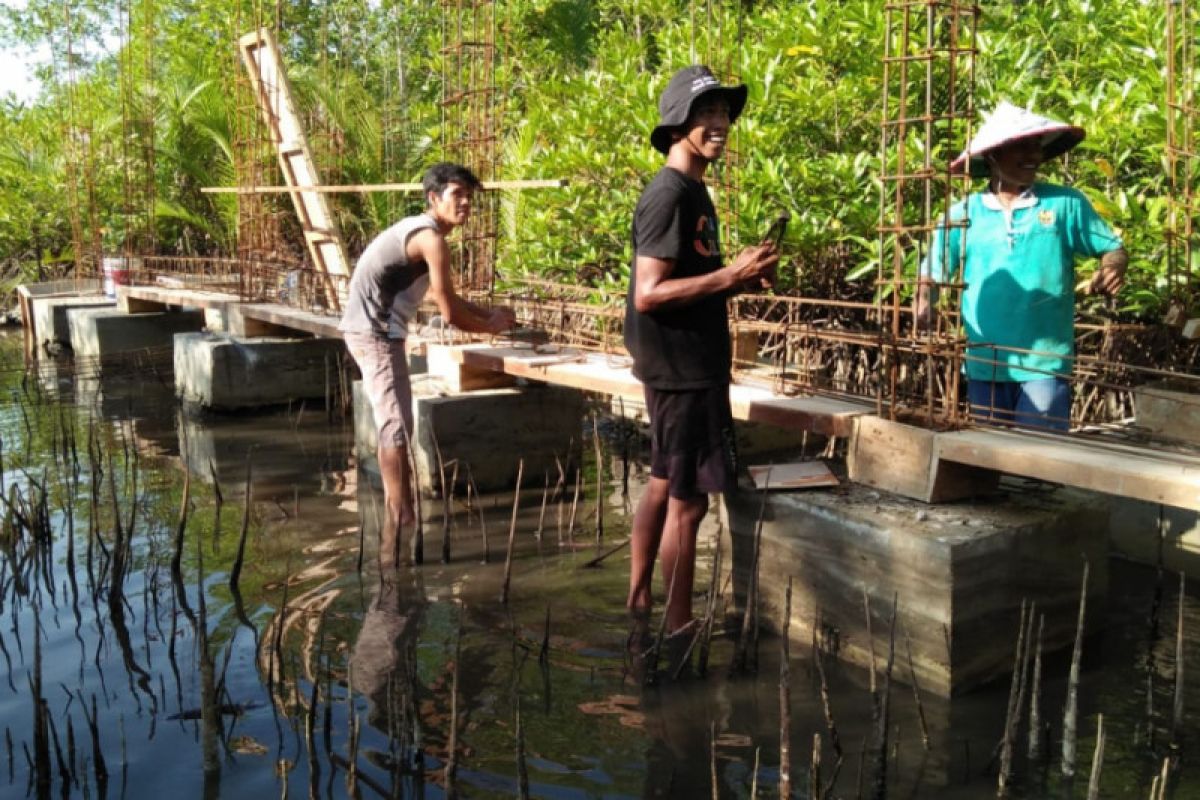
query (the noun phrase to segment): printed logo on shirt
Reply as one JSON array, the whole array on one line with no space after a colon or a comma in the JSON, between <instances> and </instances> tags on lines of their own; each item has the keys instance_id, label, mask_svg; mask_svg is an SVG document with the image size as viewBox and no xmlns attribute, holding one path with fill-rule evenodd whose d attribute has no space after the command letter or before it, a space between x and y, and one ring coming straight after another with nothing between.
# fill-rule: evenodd
<instances>
[{"instance_id":1,"label":"printed logo on shirt","mask_svg":"<svg viewBox=\"0 0 1200 800\"><path fill-rule=\"evenodd\" d=\"M697 221L694 248L699 255L706 257L710 257L716 254L718 250L715 220L708 216L701 216Z\"/></svg>"},{"instance_id":2,"label":"printed logo on shirt","mask_svg":"<svg viewBox=\"0 0 1200 800\"><path fill-rule=\"evenodd\" d=\"M1054 210L1043 210L1038 213L1037 218L1040 224L1044 227L1051 227L1055 224L1056 216Z\"/></svg>"}]
</instances>

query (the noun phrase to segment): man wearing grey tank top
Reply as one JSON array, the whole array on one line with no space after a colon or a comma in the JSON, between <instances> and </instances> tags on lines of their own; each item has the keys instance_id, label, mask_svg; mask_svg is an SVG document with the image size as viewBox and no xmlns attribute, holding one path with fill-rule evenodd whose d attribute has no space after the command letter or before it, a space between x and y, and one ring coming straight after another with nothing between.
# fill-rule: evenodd
<instances>
[{"instance_id":1,"label":"man wearing grey tank top","mask_svg":"<svg viewBox=\"0 0 1200 800\"><path fill-rule=\"evenodd\" d=\"M412 400L405 350L407 327L428 292L447 323L467 332L499 333L512 327L516 318L510 308L483 308L460 297L454 289L446 236L469 219L473 192L482 186L471 170L456 164L438 163L425 172L422 182L427 202L425 213L403 219L374 238L360 257L351 278L343 317L339 325L348 349L361 370L377 430L377 455L384 489L387 517L381 531L380 560L385 567L397 564L401 528L416 523L407 448L412 429Z\"/></svg>"}]
</instances>

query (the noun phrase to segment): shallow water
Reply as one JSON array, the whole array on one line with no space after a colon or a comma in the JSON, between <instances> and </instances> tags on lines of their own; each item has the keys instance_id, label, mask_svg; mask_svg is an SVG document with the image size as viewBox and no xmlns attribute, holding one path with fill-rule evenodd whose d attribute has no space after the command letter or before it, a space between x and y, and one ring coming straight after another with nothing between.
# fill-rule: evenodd
<instances>
[{"instance_id":1,"label":"shallow water","mask_svg":"<svg viewBox=\"0 0 1200 800\"><path fill-rule=\"evenodd\" d=\"M509 604L500 603L511 498L486 498L469 512L460 503L450 531L450 562L442 564L442 520L426 521L424 562L382 577L374 562L381 495L353 462L349 424L312 407L259 415L192 417L176 410L169 383L148 372L78 381L67 369L23 381L18 337L0 339L0 454L7 505L33 516L38 485L48 485L46 540L36 544L10 516L0 532L0 725L0 797L85 797L446 796L451 717L457 718L453 789L461 797L510 797L518 794L520 739L531 797L713 797L713 775L721 797L778 796L780 641L763 636L756 676L732 676L733 638L715 639L708 674L645 682L645 666L626 655L630 624L623 610L628 553L622 549L594 569L582 566L595 556L593 501L581 502L576 532L560 531L557 504L550 504L539 539L540 489L524 496L519 516ZM1068 656L1048 658L1042 707L1051 727L1051 764L1032 768L1022 756L1016 759L1014 797L1084 797L1099 713L1107 731L1101 797L1146 797L1170 742L1178 579L1166 575L1156 639L1147 625L1157 584L1155 570L1113 561L1103 630L1087 641L1080 697L1079 769L1073 787L1057 775ZM951 702L922 698L931 747L922 747L917 703L909 686L892 686L886 787L890 797L994 798L997 772L988 763L1002 731L1009 686L1004 682ZM792 793L807 797L814 732L821 735L819 775L837 797L872 796L874 727L866 674L823 661L843 762L838 770L812 653L794 647L790 663ZM1167 796L1200 796L1187 755L1200 730L1200 605L1190 593L1184 604L1186 681L1182 760ZM115 507L132 538L122 592L110 593L112 567L99 542L116 553ZM613 483L605 510L605 548L620 542L628 528L619 487ZM170 567L186 473L190 500L179 582ZM248 532L238 594L229 585L244 519ZM717 528L712 516L705 525L703 559L710 565ZM480 508L489 534L489 563L483 562ZM219 715L201 713L205 694L218 697ZM44 698L45 736L40 735L34 696ZM550 637L545 660L539 658L548 615ZM87 556L92 517L100 536ZM1147 674L1151 674L1152 709L1147 710ZM248 461L252 500L244 501ZM697 580L699 608L708 580Z\"/></svg>"}]
</instances>

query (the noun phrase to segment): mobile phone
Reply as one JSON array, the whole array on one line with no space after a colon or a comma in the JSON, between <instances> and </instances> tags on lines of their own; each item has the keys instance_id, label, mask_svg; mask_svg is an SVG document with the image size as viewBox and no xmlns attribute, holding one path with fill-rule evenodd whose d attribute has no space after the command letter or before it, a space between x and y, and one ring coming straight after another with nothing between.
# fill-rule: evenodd
<instances>
[{"instance_id":1,"label":"mobile phone","mask_svg":"<svg viewBox=\"0 0 1200 800\"><path fill-rule=\"evenodd\" d=\"M761 244L773 244L776 249L778 249L783 237L788 223L790 219L790 213L786 210L782 210L773 221L761 241Z\"/></svg>"}]
</instances>

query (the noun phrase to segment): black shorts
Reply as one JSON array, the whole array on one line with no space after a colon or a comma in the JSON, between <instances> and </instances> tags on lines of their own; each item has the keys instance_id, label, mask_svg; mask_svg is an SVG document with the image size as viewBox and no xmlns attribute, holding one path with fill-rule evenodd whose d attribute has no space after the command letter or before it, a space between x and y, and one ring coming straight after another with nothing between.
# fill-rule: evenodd
<instances>
[{"instance_id":1,"label":"black shorts","mask_svg":"<svg viewBox=\"0 0 1200 800\"><path fill-rule=\"evenodd\" d=\"M673 391L643 387L651 428L651 477L669 480L669 495L681 499L690 499L704 494L729 492L735 485L736 449L728 386L723 385L704 389Z\"/></svg>"}]
</instances>

